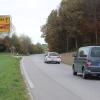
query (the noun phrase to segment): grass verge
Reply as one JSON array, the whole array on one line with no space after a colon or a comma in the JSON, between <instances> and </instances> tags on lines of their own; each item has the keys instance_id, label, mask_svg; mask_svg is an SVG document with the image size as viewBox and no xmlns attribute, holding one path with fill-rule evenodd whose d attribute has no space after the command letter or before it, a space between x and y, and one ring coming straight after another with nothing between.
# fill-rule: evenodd
<instances>
[{"instance_id":1,"label":"grass verge","mask_svg":"<svg viewBox=\"0 0 100 100\"><path fill-rule=\"evenodd\" d=\"M15 58L11 56L8 54L0 54L0 100L28 100L28 97L26 87L21 74L20 67L20 60L19 58Z\"/></svg>"}]
</instances>

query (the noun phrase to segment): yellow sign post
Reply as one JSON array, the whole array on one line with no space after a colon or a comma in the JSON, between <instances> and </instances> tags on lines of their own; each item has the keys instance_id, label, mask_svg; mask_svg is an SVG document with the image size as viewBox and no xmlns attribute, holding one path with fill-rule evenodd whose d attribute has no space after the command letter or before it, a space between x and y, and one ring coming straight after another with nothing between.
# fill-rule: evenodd
<instances>
[{"instance_id":1,"label":"yellow sign post","mask_svg":"<svg viewBox=\"0 0 100 100\"><path fill-rule=\"evenodd\" d=\"M5 32L9 33L10 31L10 16L5 16L7 15L3 16L0 16L0 32L2 32L0 33Z\"/></svg>"}]
</instances>

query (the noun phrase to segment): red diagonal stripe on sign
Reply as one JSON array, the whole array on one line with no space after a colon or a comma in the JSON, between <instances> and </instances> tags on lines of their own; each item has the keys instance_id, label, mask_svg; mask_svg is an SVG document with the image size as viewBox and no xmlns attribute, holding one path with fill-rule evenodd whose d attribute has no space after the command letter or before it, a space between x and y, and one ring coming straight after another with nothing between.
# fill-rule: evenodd
<instances>
[{"instance_id":1,"label":"red diagonal stripe on sign","mask_svg":"<svg viewBox=\"0 0 100 100\"><path fill-rule=\"evenodd\" d=\"M10 25L8 24L0 24L0 28L3 29L8 29Z\"/></svg>"}]
</instances>

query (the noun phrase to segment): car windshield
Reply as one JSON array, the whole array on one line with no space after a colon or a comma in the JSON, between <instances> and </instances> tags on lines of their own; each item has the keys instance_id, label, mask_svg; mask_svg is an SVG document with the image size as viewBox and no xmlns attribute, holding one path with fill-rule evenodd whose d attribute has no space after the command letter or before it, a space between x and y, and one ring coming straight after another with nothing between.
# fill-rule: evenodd
<instances>
[{"instance_id":1,"label":"car windshield","mask_svg":"<svg viewBox=\"0 0 100 100\"><path fill-rule=\"evenodd\" d=\"M50 53L49 56L59 56L59 54L57 53Z\"/></svg>"},{"instance_id":2,"label":"car windshield","mask_svg":"<svg viewBox=\"0 0 100 100\"><path fill-rule=\"evenodd\" d=\"M100 57L100 47L94 47L93 49L92 47L91 53L91 57Z\"/></svg>"}]
</instances>

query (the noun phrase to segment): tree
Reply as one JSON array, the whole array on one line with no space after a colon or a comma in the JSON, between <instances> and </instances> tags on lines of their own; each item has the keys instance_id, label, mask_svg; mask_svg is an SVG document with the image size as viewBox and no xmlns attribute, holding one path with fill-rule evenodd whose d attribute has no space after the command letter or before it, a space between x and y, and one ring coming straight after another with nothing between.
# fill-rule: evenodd
<instances>
[{"instance_id":1,"label":"tree","mask_svg":"<svg viewBox=\"0 0 100 100\"><path fill-rule=\"evenodd\" d=\"M100 1L98 0L62 0L61 5L60 3L59 9L52 10L52 11L48 17L46 24L42 26L41 31L43 32L42 36L48 44L49 50L52 51L64 52L66 51L64 50L69 51L76 48L76 49L81 46L92 45L99 45L100 43L99 36L100 38L99 30L100 32Z\"/></svg>"},{"instance_id":2,"label":"tree","mask_svg":"<svg viewBox=\"0 0 100 100\"><path fill-rule=\"evenodd\" d=\"M65 46L67 46L63 44L67 42L64 42L66 39L64 35L66 34L62 33L61 22L60 17L58 15L57 10L52 10L52 11L48 17L47 23L46 24L42 26L41 30L44 34L41 36L45 37L45 40L48 44L49 50L52 51L62 52L66 51L65 48L66 50ZM62 40L64 41L61 41Z\"/></svg>"},{"instance_id":3,"label":"tree","mask_svg":"<svg viewBox=\"0 0 100 100\"><path fill-rule=\"evenodd\" d=\"M14 47L15 48L15 52L20 53L21 51L21 46L18 36L14 33L13 35L12 33L11 42L11 48Z\"/></svg>"}]
</instances>

